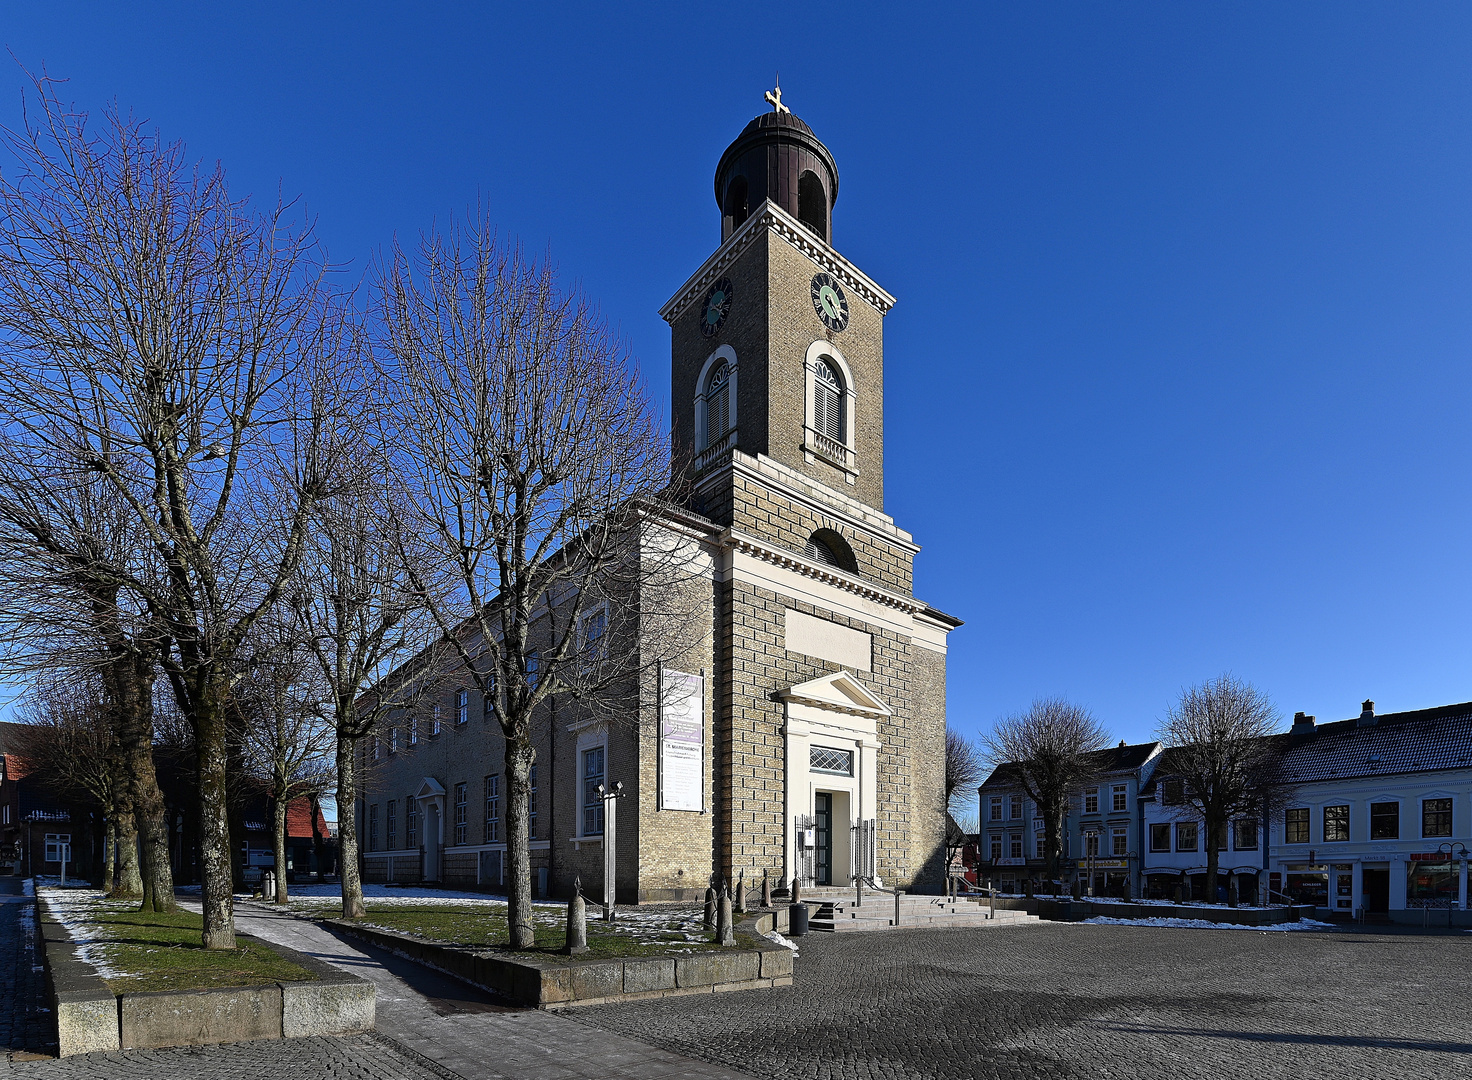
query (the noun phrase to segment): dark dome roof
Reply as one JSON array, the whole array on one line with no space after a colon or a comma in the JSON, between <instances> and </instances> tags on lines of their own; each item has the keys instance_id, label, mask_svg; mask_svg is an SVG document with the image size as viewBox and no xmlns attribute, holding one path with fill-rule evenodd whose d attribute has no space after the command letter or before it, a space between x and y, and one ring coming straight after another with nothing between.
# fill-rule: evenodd
<instances>
[{"instance_id":1,"label":"dark dome roof","mask_svg":"<svg viewBox=\"0 0 1472 1080\"><path fill-rule=\"evenodd\" d=\"M787 145L799 147L817 156L829 174L829 200L836 201L838 186L838 171L831 153L805 122L791 112L774 110L761 113L751 120L722 154L715 173L716 202L720 206L728 167L747 151L759 146Z\"/></svg>"}]
</instances>

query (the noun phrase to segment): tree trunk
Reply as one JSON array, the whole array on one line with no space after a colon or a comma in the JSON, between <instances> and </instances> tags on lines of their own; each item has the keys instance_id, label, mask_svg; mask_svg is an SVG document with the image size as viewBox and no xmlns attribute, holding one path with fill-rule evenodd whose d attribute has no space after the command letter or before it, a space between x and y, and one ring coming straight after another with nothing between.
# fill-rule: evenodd
<instances>
[{"instance_id":1,"label":"tree trunk","mask_svg":"<svg viewBox=\"0 0 1472 1080\"><path fill-rule=\"evenodd\" d=\"M139 862L137 834L133 813L130 806L120 805L116 814L117 868L110 896L117 898L136 898L142 895L142 884Z\"/></svg>"},{"instance_id":2,"label":"tree trunk","mask_svg":"<svg viewBox=\"0 0 1472 1080\"><path fill-rule=\"evenodd\" d=\"M356 809L356 741L340 734L337 740L337 755L339 843L338 856L343 912L343 918L356 919L365 917L366 910L364 906L359 866Z\"/></svg>"},{"instance_id":3,"label":"tree trunk","mask_svg":"<svg viewBox=\"0 0 1472 1080\"><path fill-rule=\"evenodd\" d=\"M115 864L117 852L116 829L117 831L116 811L105 811L103 841L103 860L102 891L107 894L112 892L115 878Z\"/></svg>"},{"instance_id":4,"label":"tree trunk","mask_svg":"<svg viewBox=\"0 0 1472 1080\"><path fill-rule=\"evenodd\" d=\"M194 717L200 814L199 831L202 885L203 945L206 949L235 949L236 945L233 922L233 883L227 788L227 727L224 702L212 679L197 697L198 705Z\"/></svg>"},{"instance_id":5,"label":"tree trunk","mask_svg":"<svg viewBox=\"0 0 1472 1080\"><path fill-rule=\"evenodd\" d=\"M1204 821L1207 832L1206 843L1207 863L1205 889L1206 887L1206 902L1212 904L1217 903L1217 883L1219 860L1218 840L1219 826L1217 822L1208 819Z\"/></svg>"},{"instance_id":6,"label":"tree trunk","mask_svg":"<svg viewBox=\"0 0 1472 1080\"><path fill-rule=\"evenodd\" d=\"M115 684L118 700L121 752L140 840L143 895L141 910L167 912L176 910L169 850L169 836L165 805L158 783L152 752L153 718L152 698L154 676L151 660L133 653L114 666L118 669Z\"/></svg>"},{"instance_id":7,"label":"tree trunk","mask_svg":"<svg viewBox=\"0 0 1472 1080\"><path fill-rule=\"evenodd\" d=\"M504 744L504 760L507 779L507 854L509 858L509 878L507 891L509 944L512 949L531 949L535 943L532 912L529 819L530 774L535 748L518 740L507 739Z\"/></svg>"},{"instance_id":8,"label":"tree trunk","mask_svg":"<svg viewBox=\"0 0 1472 1080\"><path fill-rule=\"evenodd\" d=\"M311 824L315 873L316 880L321 881L324 873L325 857L325 844L319 825L319 819L321 815L320 804L320 796L314 792L309 799L309 811Z\"/></svg>"},{"instance_id":9,"label":"tree trunk","mask_svg":"<svg viewBox=\"0 0 1472 1080\"><path fill-rule=\"evenodd\" d=\"M1061 854L1061 824L1059 816L1055 813L1044 811L1044 824L1046 844L1046 870L1050 881L1060 879Z\"/></svg>"},{"instance_id":10,"label":"tree trunk","mask_svg":"<svg viewBox=\"0 0 1472 1080\"><path fill-rule=\"evenodd\" d=\"M285 904L289 898L286 877L286 841L287 813L289 798L286 794L278 794L273 800L273 850L276 875L276 886L275 903Z\"/></svg>"}]
</instances>

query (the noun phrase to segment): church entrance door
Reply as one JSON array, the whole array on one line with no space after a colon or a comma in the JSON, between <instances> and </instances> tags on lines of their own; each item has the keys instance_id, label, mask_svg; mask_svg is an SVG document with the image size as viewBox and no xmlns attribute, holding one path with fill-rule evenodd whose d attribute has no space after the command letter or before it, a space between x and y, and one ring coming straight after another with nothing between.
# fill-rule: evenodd
<instances>
[{"instance_id":1,"label":"church entrance door","mask_svg":"<svg viewBox=\"0 0 1472 1080\"><path fill-rule=\"evenodd\" d=\"M832 885L833 843L833 797L831 793L818 792L815 796L816 835L815 839L816 855L816 877L817 885Z\"/></svg>"}]
</instances>

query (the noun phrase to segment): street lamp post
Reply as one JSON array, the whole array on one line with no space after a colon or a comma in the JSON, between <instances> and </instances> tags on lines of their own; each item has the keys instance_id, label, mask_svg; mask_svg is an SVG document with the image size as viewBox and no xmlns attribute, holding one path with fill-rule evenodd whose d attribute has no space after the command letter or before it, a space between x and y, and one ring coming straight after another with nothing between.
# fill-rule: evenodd
<instances>
[{"instance_id":1,"label":"street lamp post","mask_svg":"<svg viewBox=\"0 0 1472 1080\"><path fill-rule=\"evenodd\" d=\"M600 783L596 789L603 802L604 814L603 846L604 850L604 921L612 923L615 918L615 888L616 868L615 835L617 800L623 797L623 783L619 781L608 787Z\"/></svg>"},{"instance_id":2,"label":"street lamp post","mask_svg":"<svg viewBox=\"0 0 1472 1080\"><path fill-rule=\"evenodd\" d=\"M1457 857L1458 849L1460 849L1460 857L1464 862L1468 856L1468 848L1463 842L1451 842L1438 845L1437 851L1440 855L1444 849L1447 857L1449 893L1453 872L1453 867ZM1454 903L1449 900L1448 907L1448 929L1453 927L1453 917Z\"/></svg>"}]
</instances>

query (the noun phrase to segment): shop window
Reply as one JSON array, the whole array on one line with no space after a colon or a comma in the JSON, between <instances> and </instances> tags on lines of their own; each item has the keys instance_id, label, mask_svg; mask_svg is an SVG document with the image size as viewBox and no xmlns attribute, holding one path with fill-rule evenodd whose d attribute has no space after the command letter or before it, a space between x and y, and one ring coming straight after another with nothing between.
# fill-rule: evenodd
<instances>
[{"instance_id":1,"label":"shop window","mask_svg":"<svg viewBox=\"0 0 1472 1080\"><path fill-rule=\"evenodd\" d=\"M1155 852L1168 852L1170 848L1170 824L1151 824L1150 829L1150 851Z\"/></svg>"},{"instance_id":2,"label":"shop window","mask_svg":"<svg viewBox=\"0 0 1472 1080\"><path fill-rule=\"evenodd\" d=\"M1284 892L1296 903L1327 907L1329 903L1328 893L1329 889L1328 874L1320 872L1311 873L1286 873Z\"/></svg>"},{"instance_id":3,"label":"shop window","mask_svg":"<svg viewBox=\"0 0 1472 1080\"><path fill-rule=\"evenodd\" d=\"M1086 789L1084 797L1084 814L1096 814L1099 810L1099 792L1097 787Z\"/></svg>"},{"instance_id":4,"label":"shop window","mask_svg":"<svg viewBox=\"0 0 1472 1080\"><path fill-rule=\"evenodd\" d=\"M1003 800L999 797L994 797L990 799L990 821L999 821L1003 820Z\"/></svg>"},{"instance_id":5,"label":"shop window","mask_svg":"<svg viewBox=\"0 0 1472 1080\"><path fill-rule=\"evenodd\" d=\"M453 843L458 846L468 844L468 819L467 784L462 782L454 785L454 824Z\"/></svg>"},{"instance_id":6,"label":"shop window","mask_svg":"<svg viewBox=\"0 0 1472 1080\"><path fill-rule=\"evenodd\" d=\"M1285 811L1285 844L1306 844L1310 842L1310 812L1308 808L1293 808Z\"/></svg>"},{"instance_id":7,"label":"shop window","mask_svg":"<svg viewBox=\"0 0 1472 1080\"><path fill-rule=\"evenodd\" d=\"M396 801L390 800L386 802L385 819L386 845L388 850L395 850L397 846L397 830Z\"/></svg>"},{"instance_id":8,"label":"shop window","mask_svg":"<svg viewBox=\"0 0 1472 1080\"><path fill-rule=\"evenodd\" d=\"M1447 837L1452 836L1452 798L1437 798L1423 800L1423 817L1422 834L1424 838Z\"/></svg>"},{"instance_id":9,"label":"shop window","mask_svg":"<svg viewBox=\"0 0 1472 1080\"><path fill-rule=\"evenodd\" d=\"M1176 826L1176 851L1181 852L1194 852L1198 850L1198 825L1193 822L1178 822Z\"/></svg>"},{"instance_id":10,"label":"shop window","mask_svg":"<svg viewBox=\"0 0 1472 1080\"><path fill-rule=\"evenodd\" d=\"M1350 840L1350 807L1346 805L1333 805L1323 807L1323 842L1344 842Z\"/></svg>"},{"instance_id":11,"label":"shop window","mask_svg":"<svg viewBox=\"0 0 1472 1080\"><path fill-rule=\"evenodd\" d=\"M1022 818L1023 800L1021 796L1012 796L1010 802L1010 815L1013 820L1019 820Z\"/></svg>"},{"instance_id":12,"label":"shop window","mask_svg":"<svg viewBox=\"0 0 1472 1080\"><path fill-rule=\"evenodd\" d=\"M417 803L412 795L405 798L405 845L409 848L414 848L418 846L418 818Z\"/></svg>"},{"instance_id":13,"label":"shop window","mask_svg":"<svg viewBox=\"0 0 1472 1080\"><path fill-rule=\"evenodd\" d=\"M1021 834L1013 834L1010 839L1010 857L1014 859L1019 859L1023 858L1023 839Z\"/></svg>"},{"instance_id":14,"label":"shop window","mask_svg":"<svg viewBox=\"0 0 1472 1080\"><path fill-rule=\"evenodd\" d=\"M1254 851L1258 849L1258 824L1256 820L1250 819L1238 819L1234 824L1234 848L1238 851Z\"/></svg>"},{"instance_id":15,"label":"shop window","mask_svg":"<svg viewBox=\"0 0 1472 1080\"><path fill-rule=\"evenodd\" d=\"M1112 812L1122 812L1127 810L1127 789L1126 785L1114 785L1112 788Z\"/></svg>"},{"instance_id":16,"label":"shop window","mask_svg":"<svg viewBox=\"0 0 1472 1080\"><path fill-rule=\"evenodd\" d=\"M995 862L1003 857L1003 845L1002 838L998 835L993 835L990 840L990 857L991 861Z\"/></svg>"},{"instance_id":17,"label":"shop window","mask_svg":"<svg viewBox=\"0 0 1472 1080\"><path fill-rule=\"evenodd\" d=\"M1407 872L1407 906L1411 908L1445 908L1455 906L1459 890L1459 863L1448 862L1409 862Z\"/></svg>"},{"instance_id":18,"label":"shop window","mask_svg":"<svg viewBox=\"0 0 1472 1080\"><path fill-rule=\"evenodd\" d=\"M582 784L583 788L582 813L582 836L601 836L604 831L604 805L602 793L599 789L605 783L605 747L595 747L583 751Z\"/></svg>"},{"instance_id":19,"label":"shop window","mask_svg":"<svg viewBox=\"0 0 1472 1080\"><path fill-rule=\"evenodd\" d=\"M1395 802L1371 803L1370 812L1370 836L1372 840L1394 840L1399 838L1399 803Z\"/></svg>"},{"instance_id":20,"label":"shop window","mask_svg":"<svg viewBox=\"0 0 1472 1080\"><path fill-rule=\"evenodd\" d=\"M485 776L483 783L484 809L483 843L491 844L500 842L501 807L500 802L500 775Z\"/></svg>"},{"instance_id":21,"label":"shop window","mask_svg":"<svg viewBox=\"0 0 1472 1080\"><path fill-rule=\"evenodd\" d=\"M1112 829L1112 855L1116 857L1122 857L1128 855L1128 833L1126 829L1120 828Z\"/></svg>"}]
</instances>

